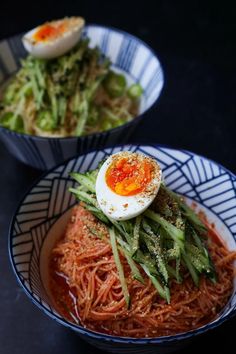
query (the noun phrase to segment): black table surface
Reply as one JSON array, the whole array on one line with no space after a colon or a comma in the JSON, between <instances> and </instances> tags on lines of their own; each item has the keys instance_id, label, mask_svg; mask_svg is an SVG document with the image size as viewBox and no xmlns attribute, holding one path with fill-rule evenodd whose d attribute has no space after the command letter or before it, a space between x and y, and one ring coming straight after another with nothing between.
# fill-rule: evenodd
<instances>
[{"instance_id":1,"label":"black table surface","mask_svg":"<svg viewBox=\"0 0 236 354\"><path fill-rule=\"evenodd\" d=\"M34 2L28 6L25 15L21 16L24 2L18 2L17 8L12 12L12 2L6 1L0 5L0 39L29 29L46 20L76 14L84 16L88 21L121 28L141 38L156 50L163 66L165 77L165 85L159 103L135 132L130 141L146 143L155 142L171 145L172 147L188 149L217 161L236 174L236 150L235 133L236 123L235 90L236 86L235 63L235 35L236 25L233 17L234 9L216 3L192 1L155 1L155 5L145 1L141 5L131 2L80 1L80 2L67 1L63 2ZM17 283L8 258L7 243L9 223L17 205L27 189L42 172L24 165L11 156L0 141L0 228L1 232L0 241L0 354L32 353L37 354L58 353L82 354L91 353L98 354L102 352L82 341L77 335L50 319L31 303ZM198 353L208 347L215 352L232 353L231 345L236 319L232 319L218 328L199 337L180 353Z\"/></svg>"}]
</instances>

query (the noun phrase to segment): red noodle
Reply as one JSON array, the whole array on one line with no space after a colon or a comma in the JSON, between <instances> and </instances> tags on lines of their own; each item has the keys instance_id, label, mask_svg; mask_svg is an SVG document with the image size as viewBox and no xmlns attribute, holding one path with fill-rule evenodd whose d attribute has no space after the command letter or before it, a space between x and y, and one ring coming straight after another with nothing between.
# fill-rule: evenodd
<instances>
[{"instance_id":1,"label":"red noodle","mask_svg":"<svg viewBox=\"0 0 236 354\"><path fill-rule=\"evenodd\" d=\"M111 248L106 227L81 206L76 206L64 237L57 244L53 250L50 269L51 279L51 290L55 306L62 315L73 322L77 317L83 326L95 331L121 336L142 337L155 337L165 335L170 335L191 330L212 321L226 304L232 294L234 270L232 262L236 259L236 252L231 252L222 244L214 242L214 238L209 243L209 251L216 268L218 279L216 285L205 277L201 277L199 289L195 286L190 276L185 272L183 281L180 285L173 279L170 284L171 298L171 303L167 304L157 293L149 278L142 272L145 281L145 285L132 278L132 274L125 258L120 254L131 299L131 308L127 310ZM71 296L68 294L71 289ZM73 298L77 300L75 304Z\"/></svg>"}]
</instances>

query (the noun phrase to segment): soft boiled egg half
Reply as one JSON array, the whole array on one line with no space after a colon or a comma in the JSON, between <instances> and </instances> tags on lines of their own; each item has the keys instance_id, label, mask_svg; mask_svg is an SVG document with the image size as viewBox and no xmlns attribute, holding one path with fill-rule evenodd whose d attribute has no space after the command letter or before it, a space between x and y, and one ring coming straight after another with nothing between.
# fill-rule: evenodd
<instances>
[{"instance_id":1,"label":"soft boiled egg half","mask_svg":"<svg viewBox=\"0 0 236 354\"><path fill-rule=\"evenodd\" d=\"M26 33L22 39L23 44L26 50L33 56L37 58L46 59L52 59L61 56L74 47L79 40L85 23L84 19L80 17L69 17L71 18L66 18L49 22L37 27Z\"/></svg>"},{"instance_id":2,"label":"soft boiled egg half","mask_svg":"<svg viewBox=\"0 0 236 354\"><path fill-rule=\"evenodd\" d=\"M157 162L153 159L143 154L128 152L130 151L124 151L112 155L104 162L99 171L96 182L96 195L98 203L104 214L109 218L116 220L126 220L135 217L143 212L147 209L157 195L161 182L162 172Z\"/></svg>"}]
</instances>

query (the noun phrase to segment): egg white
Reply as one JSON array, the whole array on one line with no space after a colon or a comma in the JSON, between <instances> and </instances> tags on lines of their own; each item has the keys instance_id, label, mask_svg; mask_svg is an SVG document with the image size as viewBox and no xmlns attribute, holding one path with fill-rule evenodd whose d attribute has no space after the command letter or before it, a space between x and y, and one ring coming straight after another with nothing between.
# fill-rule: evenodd
<instances>
[{"instance_id":1,"label":"egg white","mask_svg":"<svg viewBox=\"0 0 236 354\"><path fill-rule=\"evenodd\" d=\"M23 44L28 53L37 58L44 59L52 59L60 56L64 54L75 46L75 45L79 40L85 23L83 18L77 17L77 24L66 31L59 37L53 40L47 41L35 41L34 34L39 30L41 26L35 28L25 34L22 39ZM63 21L62 19L58 21Z\"/></svg>"},{"instance_id":2,"label":"egg white","mask_svg":"<svg viewBox=\"0 0 236 354\"><path fill-rule=\"evenodd\" d=\"M106 182L106 172L112 162L115 155L122 154L123 152L118 153L110 156L104 163L101 167L98 174L96 182L96 195L98 203L104 214L109 218L116 220L127 220L133 218L142 213L148 208L155 198L158 192L161 182L162 173L160 168L154 177L152 181L154 186L152 193L146 193L142 192L136 195L128 196L122 196L117 194L110 189Z\"/></svg>"}]
</instances>

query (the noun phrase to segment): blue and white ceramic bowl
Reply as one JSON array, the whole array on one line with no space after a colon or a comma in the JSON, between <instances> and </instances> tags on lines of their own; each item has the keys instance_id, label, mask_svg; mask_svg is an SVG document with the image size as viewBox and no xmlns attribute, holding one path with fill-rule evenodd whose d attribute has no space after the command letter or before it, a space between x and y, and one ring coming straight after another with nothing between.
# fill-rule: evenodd
<instances>
[{"instance_id":1,"label":"blue and white ceramic bowl","mask_svg":"<svg viewBox=\"0 0 236 354\"><path fill-rule=\"evenodd\" d=\"M115 353L143 353L147 354L154 353L167 353L186 343L189 339L217 326L236 314L236 282L233 294L226 307L214 321L198 329L174 336L146 339L136 339L112 336L96 333L79 326L72 324L65 320L52 308L47 294L48 282L48 256L56 240L62 234L70 214L71 208L76 202L73 196L68 192L68 188L72 186L74 182L68 177L69 171L84 171L96 168L99 162L109 154L124 150L136 151L144 153L157 159L162 168L165 181L170 188L183 195L190 201L194 200L199 208L205 212L209 221L214 222L218 231L226 243L229 249L236 250L236 176L221 166L214 162L190 152L157 145L150 146L134 145L124 145L115 148L95 151L70 160L47 173L30 189L18 207L11 224L9 235L9 250L11 262L18 281L32 301L51 318L75 331L80 337L99 348Z\"/></svg>"},{"instance_id":2,"label":"blue and white ceramic bowl","mask_svg":"<svg viewBox=\"0 0 236 354\"><path fill-rule=\"evenodd\" d=\"M99 46L104 54L111 59L115 71L122 72L126 77L128 83L135 82L139 82L144 90L142 98L139 116L130 122L122 126L107 131L102 133L91 134L83 137L57 138L46 138L16 133L5 128L0 127L0 136L10 152L18 159L27 164L39 169L48 169L78 154L86 153L90 150L112 146L116 143L125 143L141 119L145 117L145 113L156 103L160 95L164 81L163 72L159 61L152 49L139 39L129 34L119 30L95 25L87 25L84 30L84 34L90 38L90 46ZM24 57L26 53L21 42L22 34L0 42L0 85L4 83L10 77L16 72L20 65L20 58Z\"/></svg>"}]
</instances>

